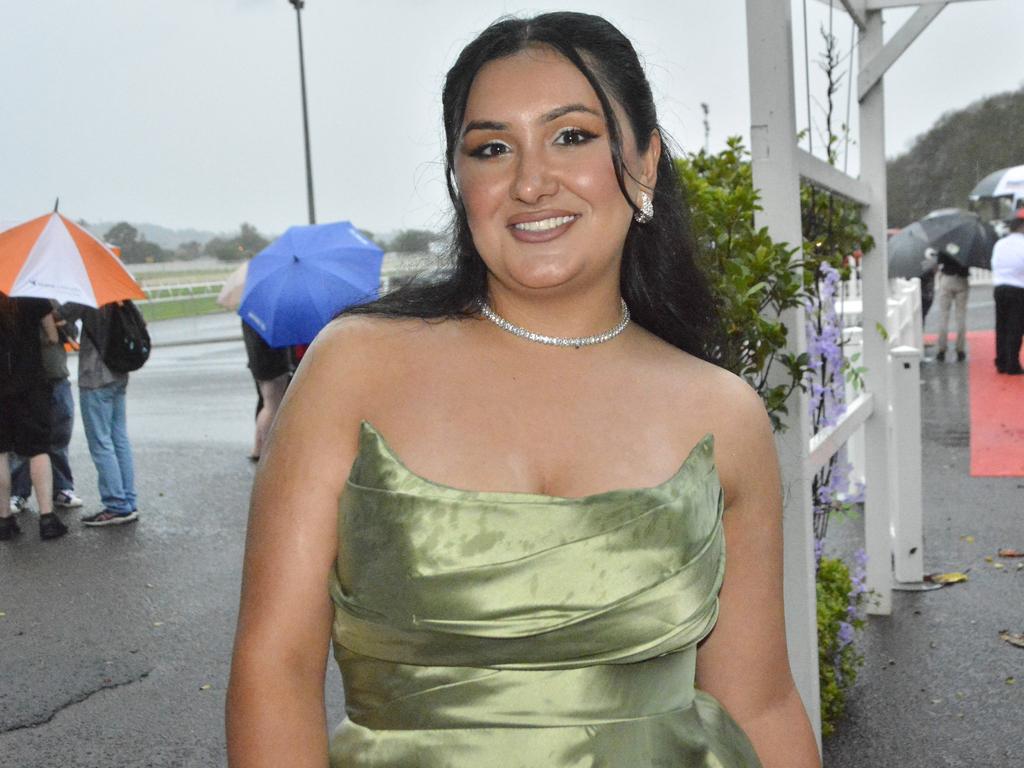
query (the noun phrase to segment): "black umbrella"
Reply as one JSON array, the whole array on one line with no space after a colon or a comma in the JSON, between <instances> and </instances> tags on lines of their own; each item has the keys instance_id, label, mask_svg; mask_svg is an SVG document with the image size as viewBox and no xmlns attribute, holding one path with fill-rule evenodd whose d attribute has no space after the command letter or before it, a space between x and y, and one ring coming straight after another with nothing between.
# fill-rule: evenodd
<instances>
[{"instance_id":1,"label":"black umbrella","mask_svg":"<svg viewBox=\"0 0 1024 768\"><path fill-rule=\"evenodd\" d=\"M920 221L929 238L930 245L938 251L945 251L963 266L991 269L991 253L997 237L990 225L983 223L977 214L957 209L943 209L929 214Z\"/></svg>"},{"instance_id":2,"label":"black umbrella","mask_svg":"<svg viewBox=\"0 0 1024 768\"><path fill-rule=\"evenodd\" d=\"M997 237L991 226L982 222L976 214L957 209L942 209L930 213L920 220L911 224L889 240L889 277L919 277L935 269L935 256L928 250L943 251L964 266L989 269L991 264L991 252Z\"/></svg>"},{"instance_id":3,"label":"black umbrella","mask_svg":"<svg viewBox=\"0 0 1024 768\"><path fill-rule=\"evenodd\" d=\"M929 244L928 235L920 222L914 222L888 239L888 265L890 278L920 278L933 272L938 264L934 247Z\"/></svg>"}]
</instances>

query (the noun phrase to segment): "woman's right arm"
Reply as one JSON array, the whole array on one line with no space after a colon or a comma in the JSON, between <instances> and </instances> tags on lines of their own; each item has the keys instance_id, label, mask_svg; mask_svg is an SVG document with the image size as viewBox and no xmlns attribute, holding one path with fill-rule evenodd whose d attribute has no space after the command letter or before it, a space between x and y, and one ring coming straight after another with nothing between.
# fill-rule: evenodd
<instances>
[{"instance_id":1,"label":"woman's right arm","mask_svg":"<svg viewBox=\"0 0 1024 768\"><path fill-rule=\"evenodd\" d=\"M278 414L254 484L247 537L240 606L226 707L228 757L231 768L327 766L327 736L323 690L332 618L327 579L337 551L337 507L356 451L368 362L355 334L344 324L328 328L311 348L290 387Z\"/></svg>"}]
</instances>

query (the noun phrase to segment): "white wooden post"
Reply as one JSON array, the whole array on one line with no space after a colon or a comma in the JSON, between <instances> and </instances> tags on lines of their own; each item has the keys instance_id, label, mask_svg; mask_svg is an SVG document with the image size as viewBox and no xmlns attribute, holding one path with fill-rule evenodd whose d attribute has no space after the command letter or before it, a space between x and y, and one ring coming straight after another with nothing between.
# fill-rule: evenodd
<instances>
[{"instance_id":1,"label":"white wooden post","mask_svg":"<svg viewBox=\"0 0 1024 768\"><path fill-rule=\"evenodd\" d=\"M797 247L802 241L796 135L791 13L789 0L746 0L751 112L751 142L754 187L760 191L763 210L756 215L757 225L767 227L773 239ZM786 626L789 652L794 678L820 744L820 712L812 497L808 457L810 430L806 396L798 389L788 403L787 429L777 440L782 467L785 503L783 519ZM800 353L806 349L805 322L802 310L788 310L782 319L789 331L789 350Z\"/></svg>"},{"instance_id":2,"label":"white wooden post","mask_svg":"<svg viewBox=\"0 0 1024 768\"><path fill-rule=\"evenodd\" d=\"M920 403L920 371L921 349L911 346L897 346L890 350L889 378L891 386L891 412L890 451L899 458L898 471L891 474L893 497L891 525L895 580L899 582L921 582L923 577L922 482L921 422Z\"/></svg>"},{"instance_id":3,"label":"white wooden post","mask_svg":"<svg viewBox=\"0 0 1024 768\"><path fill-rule=\"evenodd\" d=\"M846 445L847 459L851 465L850 478L851 485L865 483L865 451L863 430L857 430L851 437ZM844 329L844 355L847 359L858 358L851 364L855 367L863 367L863 332L861 327L853 326ZM845 387L846 403L851 403L860 393L848 380Z\"/></svg>"},{"instance_id":4,"label":"white wooden post","mask_svg":"<svg viewBox=\"0 0 1024 768\"><path fill-rule=\"evenodd\" d=\"M865 423L865 547L867 555L866 585L876 596L868 608L871 613L890 615L892 582L889 481L889 433L888 342L882 330L887 327L888 301L887 228L886 202L887 198L884 123L884 85L880 78L862 98L860 104L861 179L871 190L871 203L863 209L864 221L875 242L875 249L863 256L862 263L862 318L866 388L876 397L875 410ZM865 15L865 27L861 30L859 52L861 62L869 61L883 49L882 11L868 11Z\"/></svg>"}]
</instances>

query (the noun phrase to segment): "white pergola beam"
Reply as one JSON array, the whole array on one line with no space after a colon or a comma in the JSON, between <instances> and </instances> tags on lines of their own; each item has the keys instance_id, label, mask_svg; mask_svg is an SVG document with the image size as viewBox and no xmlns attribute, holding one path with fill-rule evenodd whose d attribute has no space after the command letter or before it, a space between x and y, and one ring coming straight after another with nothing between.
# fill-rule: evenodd
<instances>
[{"instance_id":1,"label":"white pergola beam","mask_svg":"<svg viewBox=\"0 0 1024 768\"><path fill-rule=\"evenodd\" d=\"M977 0L816 0L817 2L834 8L838 2L857 25L860 29L864 29L866 21L866 12L871 11L962 2L973 2Z\"/></svg>"},{"instance_id":2,"label":"white pergola beam","mask_svg":"<svg viewBox=\"0 0 1024 768\"><path fill-rule=\"evenodd\" d=\"M880 80L860 101L861 178L872 191L872 203L863 209L863 220L875 243L875 249L864 255L861 266L863 305L862 311L864 380L865 390L875 396L873 412L864 425L865 463L865 547L867 554L867 586L875 592L876 602L869 606L869 612L886 615L891 613L892 563L890 475L895 463L890 451L890 428L889 341L878 329L885 327L888 311L887 214L887 172L885 155L884 104L884 81ZM882 11L868 13L868 23L860 38L860 55L870 60L882 54L883 47Z\"/></svg>"},{"instance_id":3,"label":"white pergola beam","mask_svg":"<svg viewBox=\"0 0 1024 768\"><path fill-rule=\"evenodd\" d=\"M866 0L865 6L868 11L882 10L895 8L936 5L943 5L953 2L971 2L977 0Z\"/></svg>"},{"instance_id":4,"label":"white pergola beam","mask_svg":"<svg viewBox=\"0 0 1024 768\"><path fill-rule=\"evenodd\" d=\"M802 232L796 135L795 94L790 0L746 0L746 11L751 127L752 182L761 195L761 209L755 213L756 227L767 227L773 240L795 246L802 242ZM794 679L820 743L820 694L819 685L812 486L806 460L810 435L807 395L798 387L787 400L789 429L776 436L783 476L784 595L787 640ZM789 330L788 351L798 355L806 350L806 327L802 307L785 311L780 319ZM787 374L775 373L779 384Z\"/></svg>"},{"instance_id":5,"label":"white pergola beam","mask_svg":"<svg viewBox=\"0 0 1024 768\"><path fill-rule=\"evenodd\" d=\"M828 163L802 149L798 149L797 158L797 165L800 176L816 186L822 187L858 204L864 206L869 205L872 199L870 189L862 182L838 170Z\"/></svg>"},{"instance_id":6,"label":"white pergola beam","mask_svg":"<svg viewBox=\"0 0 1024 768\"><path fill-rule=\"evenodd\" d=\"M877 54L863 61L858 77L858 100L863 101L866 95L877 85L888 70L946 6L948 2L944 0L941 2L917 3L920 7L883 47Z\"/></svg>"},{"instance_id":7,"label":"white pergola beam","mask_svg":"<svg viewBox=\"0 0 1024 768\"><path fill-rule=\"evenodd\" d=\"M866 13L865 0L840 0L843 6L853 21L860 29L864 29L866 24ZM823 0L831 4L830 0Z\"/></svg>"}]
</instances>

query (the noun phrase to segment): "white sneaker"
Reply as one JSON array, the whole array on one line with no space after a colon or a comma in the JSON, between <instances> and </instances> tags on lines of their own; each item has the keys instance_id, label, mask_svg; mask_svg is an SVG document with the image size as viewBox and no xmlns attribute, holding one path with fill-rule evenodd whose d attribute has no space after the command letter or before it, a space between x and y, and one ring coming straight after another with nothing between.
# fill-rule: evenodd
<instances>
[{"instance_id":1,"label":"white sneaker","mask_svg":"<svg viewBox=\"0 0 1024 768\"><path fill-rule=\"evenodd\" d=\"M65 489L59 491L54 497L53 502L55 506L63 508L78 508L83 506L83 501L75 495L74 491L69 489Z\"/></svg>"},{"instance_id":2,"label":"white sneaker","mask_svg":"<svg viewBox=\"0 0 1024 768\"><path fill-rule=\"evenodd\" d=\"M12 514L19 514L27 509L30 501L27 498L15 495L10 496L10 510Z\"/></svg>"}]
</instances>

